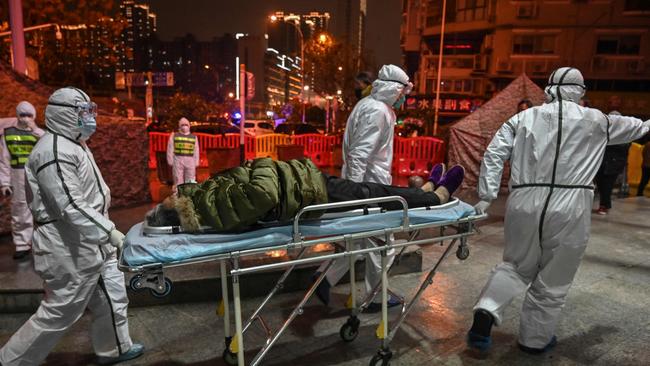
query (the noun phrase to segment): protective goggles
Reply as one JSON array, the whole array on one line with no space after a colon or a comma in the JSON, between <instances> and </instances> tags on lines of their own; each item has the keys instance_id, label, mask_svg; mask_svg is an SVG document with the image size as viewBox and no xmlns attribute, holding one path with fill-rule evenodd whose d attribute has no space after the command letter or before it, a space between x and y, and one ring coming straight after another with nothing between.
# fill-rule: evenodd
<instances>
[{"instance_id":1,"label":"protective goggles","mask_svg":"<svg viewBox=\"0 0 650 366\"><path fill-rule=\"evenodd\" d=\"M404 83L404 82L398 80L392 79L379 79L379 80L388 82L392 82L400 84L404 87L404 93L405 95L410 93L412 91L413 85L411 82Z\"/></svg>"},{"instance_id":2,"label":"protective goggles","mask_svg":"<svg viewBox=\"0 0 650 366\"><path fill-rule=\"evenodd\" d=\"M75 108L80 119L81 120L86 120L90 118L96 118L97 114L97 104L93 102L80 101L75 104L56 103L52 102L48 103L50 105L62 107Z\"/></svg>"}]
</instances>

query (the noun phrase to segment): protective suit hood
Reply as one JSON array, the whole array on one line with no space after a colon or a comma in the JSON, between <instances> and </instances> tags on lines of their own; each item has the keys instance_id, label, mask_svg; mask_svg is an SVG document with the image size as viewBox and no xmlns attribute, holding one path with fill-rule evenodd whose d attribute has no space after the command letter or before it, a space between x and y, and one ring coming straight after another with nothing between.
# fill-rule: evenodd
<instances>
[{"instance_id":1,"label":"protective suit hood","mask_svg":"<svg viewBox=\"0 0 650 366\"><path fill-rule=\"evenodd\" d=\"M585 93L584 79L580 71L577 69L569 67L563 67L556 70L550 75L548 84L545 89L547 103L552 103L560 100L571 101L578 104Z\"/></svg>"},{"instance_id":2,"label":"protective suit hood","mask_svg":"<svg viewBox=\"0 0 650 366\"><path fill-rule=\"evenodd\" d=\"M90 102L90 98L86 93L79 89L71 87L67 87L56 90L50 97L45 112L45 121L47 129L54 133L61 135L74 141L80 141L81 135L81 127L79 124L79 117L77 109L71 106L73 106L80 102ZM61 105L71 105L69 107Z\"/></svg>"},{"instance_id":3,"label":"protective suit hood","mask_svg":"<svg viewBox=\"0 0 650 366\"><path fill-rule=\"evenodd\" d=\"M396 102L403 90L407 95L412 89L413 85L409 81L408 75L400 68L394 65L385 65L379 70L378 78L373 82L371 96L377 100L381 101L391 106Z\"/></svg>"},{"instance_id":4,"label":"protective suit hood","mask_svg":"<svg viewBox=\"0 0 650 366\"><path fill-rule=\"evenodd\" d=\"M16 114L17 118L21 118L20 115L23 114L30 114L35 120L36 116L36 111L34 106L30 103L26 101L22 101L17 105L16 110Z\"/></svg>"}]
</instances>

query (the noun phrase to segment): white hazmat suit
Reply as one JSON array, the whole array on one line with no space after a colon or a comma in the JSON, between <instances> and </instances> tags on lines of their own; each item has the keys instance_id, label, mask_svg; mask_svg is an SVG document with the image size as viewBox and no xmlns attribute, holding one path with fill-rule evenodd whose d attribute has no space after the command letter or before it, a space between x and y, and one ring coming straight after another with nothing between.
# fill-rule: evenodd
<instances>
[{"instance_id":1,"label":"white hazmat suit","mask_svg":"<svg viewBox=\"0 0 650 366\"><path fill-rule=\"evenodd\" d=\"M585 250L589 236L593 195L592 182L600 165L607 145L626 143L643 136L650 131L650 121L643 122L635 118L619 116L607 116L598 110L582 107L578 104L584 93L584 79L577 69L565 67L554 71L546 88L547 103L522 111L507 121L497 132L487 149L481 167L478 191L481 201L476 210L483 210L497 197L505 161L510 161L511 173L509 184L511 192L508 198L505 219L505 245L503 262L495 267L474 309L488 311L498 326L502 320L504 310L515 296L525 291L526 295L521 311L519 343L528 348L542 349L551 342L566 296Z\"/></svg>"},{"instance_id":2,"label":"white hazmat suit","mask_svg":"<svg viewBox=\"0 0 650 366\"><path fill-rule=\"evenodd\" d=\"M133 344L129 335L127 316L127 298L123 275L117 268L116 251L113 246L120 246L122 237L108 217L108 209L110 205L110 192L82 136L86 135L77 105L90 103L89 96L76 88L62 88L51 94L45 113L46 126L48 130L33 149L25 170L28 183L28 200L36 226L33 243L34 263L35 269L44 282L45 296L35 314L17 331L0 351L0 363L4 366L40 365L65 332L89 309L93 317L91 335L94 351L101 358L118 358L131 350Z\"/></svg>"},{"instance_id":3,"label":"white hazmat suit","mask_svg":"<svg viewBox=\"0 0 650 366\"><path fill-rule=\"evenodd\" d=\"M200 153L198 139L196 136L190 133L190 122L185 118L179 119L179 131L171 134L168 143L166 154L168 165L172 166L173 171L174 187L180 184L196 181L196 168L199 164Z\"/></svg>"},{"instance_id":4,"label":"white hazmat suit","mask_svg":"<svg viewBox=\"0 0 650 366\"><path fill-rule=\"evenodd\" d=\"M2 190L11 194L11 217L12 235L17 253L30 250L33 232L33 219L26 200L25 191L25 172L24 168L32 149L38 140L45 132L35 125L36 111L33 105L28 102L24 101L19 103L16 109L17 121L16 125L3 130L0 139L0 184Z\"/></svg>"},{"instance_id":5,"label":"white hazmat suit","mask_svg":"<svg viewBox=\"0 0 650 366\"><path fill-rule=\"evenodd\" d=\"M394 65L384 65L379 72L378 79L373 82L371 94L357 103L348 119L343 140L343 165L340 177L356 182L367 182L391 185L392 181L391 168L392 169L394 129L396 121L396 115L393 108L399 108L405 97L411 90L412 86L406 73L400 68ZM381 280L381 253L370 253L366 255L365 278L366 289L369 293ZM349 259L336 259L327 273L327 282L334 287L349 269ZM389 267L394 257L391 250L388 263ZM366 247L372 245L369 241L364 240L362 246ZM326 263L321 266L320 271L324 270Z\"/></svg>"}]
</instances>

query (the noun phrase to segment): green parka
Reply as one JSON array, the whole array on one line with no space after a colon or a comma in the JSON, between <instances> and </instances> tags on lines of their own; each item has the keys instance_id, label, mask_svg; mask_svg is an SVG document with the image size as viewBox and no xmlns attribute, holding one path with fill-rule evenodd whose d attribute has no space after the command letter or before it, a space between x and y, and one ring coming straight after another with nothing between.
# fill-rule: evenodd
<instances>
[{"instance_id":1,"label":"green parka","mask_svg":"<svg viewBox=\"0 0 650 366\"><path fill-rule=\"evenodd\" d=\"M218 231L235 231L242 230L255 224L260 221L286 221L292 219L300 209L310 205L327 203L327 192L323 175L310 160L275 161L269 158L255 159L250 165L233 168L218 174L200 184L192 183L179 185L179 204L184 205L191 204L191 208L178 209L182 227L197 230L201 225L210 227ZM312 213L309 217L317 217L322 213Z\"/></svg>"}]
</instances>

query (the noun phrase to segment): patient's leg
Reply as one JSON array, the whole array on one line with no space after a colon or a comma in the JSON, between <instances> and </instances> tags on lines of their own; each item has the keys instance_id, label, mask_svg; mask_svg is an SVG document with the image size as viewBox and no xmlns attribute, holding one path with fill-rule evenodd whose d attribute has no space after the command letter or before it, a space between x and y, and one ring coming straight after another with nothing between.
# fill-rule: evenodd
<instances>
[{"instance_id":1,"label":"patient's leg","mask_svg":"<svg viewBox=\"0 0 650 366\"><path fill-rule=\"evenodd\" d=\"M449 195L442 197L436 192L425 192L421 189L417 188L406 188L374 183L358 183L348 180L332 176L325 175L329 202L338 202L362 199L392 196L399 196L407 200L409 208L431 206L435 206L444 203L448 200ZM391 210L402 209L401 203L396 202L389 202L379 206Z\"/></svg>"}]
</instances>

